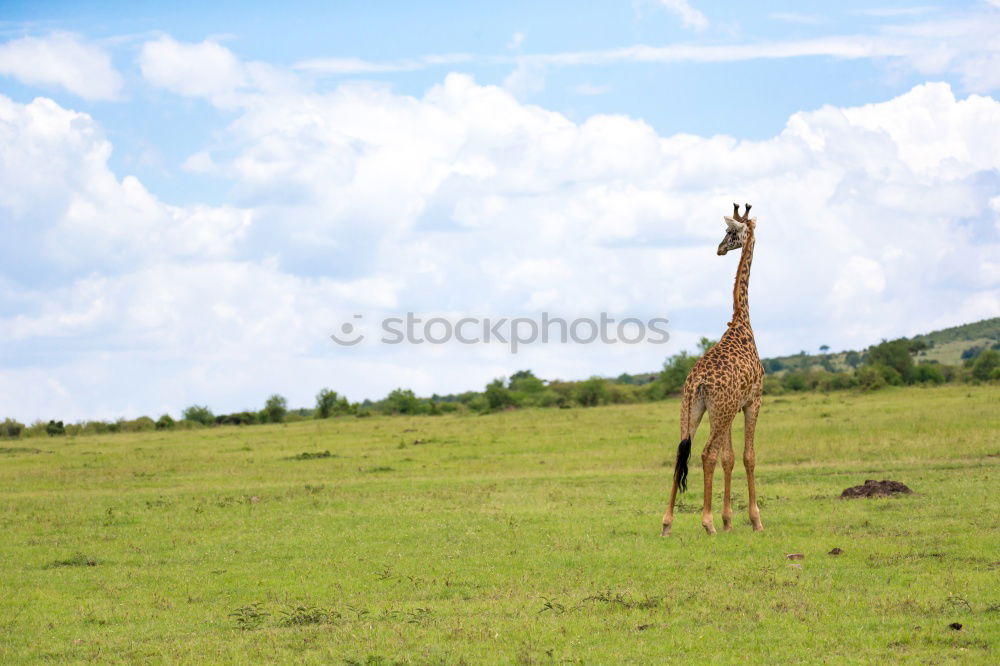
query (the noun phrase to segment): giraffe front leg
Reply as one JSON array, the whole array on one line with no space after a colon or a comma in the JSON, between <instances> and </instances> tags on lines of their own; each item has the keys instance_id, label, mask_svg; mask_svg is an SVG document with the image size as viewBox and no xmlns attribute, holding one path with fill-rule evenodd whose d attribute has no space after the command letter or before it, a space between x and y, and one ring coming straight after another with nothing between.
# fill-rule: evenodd
<instances>
[{"instance_id":1,"label":"giraffe front leg","mask_svg":"<svg viewBox=\"0 0 1000 666\"><path fill-rule=\"evenodd\" d=\"M732 530L733 513L731 498L732 473L735 461L731 438L728 438L723 445L722 454L722 465L724 473L724 500L722 516L723 520L723 530L727 532Z\"/></svg>"},{"instance_id":2,"label":"giraffe front leg","mask_svg":"<svg viewBox=\"0 0 1000 666\"><path fill-rule=\"evenodd\" d=\"M754 446L755 440L755 427L760 406L760 397L758 396L744 408L745 424L745 436L744 459L748 485L749 517L754 531L762 531L763 527L760 517L760 512L757 504L755 478L755 450Z\"/></svg>"}]
</instances>

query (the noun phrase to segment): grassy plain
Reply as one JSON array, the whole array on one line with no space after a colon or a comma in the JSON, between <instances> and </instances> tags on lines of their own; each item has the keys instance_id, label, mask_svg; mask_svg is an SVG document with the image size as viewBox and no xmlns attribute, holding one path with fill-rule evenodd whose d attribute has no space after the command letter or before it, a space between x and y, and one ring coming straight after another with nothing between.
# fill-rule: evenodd
<instances>
[{"instance_id":1,"label":"grassy plain","mask_svg":"<svg viewBox=\"0 0 1000 666\"><path fill-rule=\"evenodd\" d=\"M678 430L678 402L568 410L527 410L483 416L343 418L286 425L0 442L0 561L0 661L231 663L874 663L997 663L1000 653L1000 390L995 387L950 386L767 398L758 425L758 477L764 533L749 530L742 465L736 465L737 530L708 538L700 527L700 449L709 429L703 424L692 460L693 491L683 496L670 539L658 536ZM902 480L915 494L889 499L839 500L840 490L869 478ZM792 552L806 555L797 569L784 556Z\"/></svg>"}]
</instances>

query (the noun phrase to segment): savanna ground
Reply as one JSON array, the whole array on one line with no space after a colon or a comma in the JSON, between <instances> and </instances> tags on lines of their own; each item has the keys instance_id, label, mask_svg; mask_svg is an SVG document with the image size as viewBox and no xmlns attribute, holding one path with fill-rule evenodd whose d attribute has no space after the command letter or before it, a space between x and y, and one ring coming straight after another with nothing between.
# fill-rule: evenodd
<instances>
[{"instance_id":1,"label":"savanna ground","mask_svg":"<svg viewBox=\"0 0 1000 666\"><path fill-rule=\"evenodd\" d=\"M71 661L226 663L791 663L996 663L1000 657L1000 391L993 385L768 397L758 427L758 479L765 532L748 529L743 466L736 467L737 530L708 537L701 528L699 451L709 429L703 423L692 459L692 491L683 496L670 539L658 536L678 434L678 401L587 409L518 411L485 416L346 418L279 426L0 442L0 459L0 662ZM841 490L870 478L902 480L915 494L888 499L839 500ZM733 435L738 453L742 447L741 423ZM803 553L806 559L790 563L787 553Z\"/></svg>"}]
</instances>

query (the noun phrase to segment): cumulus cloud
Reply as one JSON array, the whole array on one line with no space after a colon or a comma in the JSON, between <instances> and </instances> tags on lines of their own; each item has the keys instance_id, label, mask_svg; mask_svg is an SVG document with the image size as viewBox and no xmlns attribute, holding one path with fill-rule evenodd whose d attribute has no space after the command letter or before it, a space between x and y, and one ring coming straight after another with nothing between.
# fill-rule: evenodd
<instances>
[{"instance_id":1,"label":"cumulus cloud","mask_svg":"<svg viewBox=\"0 0 1000 666\"><path fill-rule=\"evenodd\" d=\"M168 35L163 35L157 39L145 42L141 49L138 61L143 76L150 84L184 96L205 98L220 106L230 106L238 103L240 96L249 92L294 93L298 85L297 78L264 62L242 62L227 48L212 40L190 43L179 42Z\"/></svg>"},{"instance_id":2,"label":"cumulus cloud","mask_svg":"<svg viewBox=\"0 0 1000 666\"><path fill-rule=\"evenodd\" d=\"M947 84L925 84L887 102L847 108L830 107L794 114L779 135L755 142L725 136L661 135L640 119L600 114L580 122L454 73L415 98L373 84L344 84L324 93L253 84L245 64L222 57L212 83L185 83L162 72L152 77L177 93L202 95L235 113L230 127L187 161L187 168L231 179L234 200L228 207L170 206L132 177L116 178L106 166L110 145L91 118L42 99L25 106L0 99L0 145L6 170L0 176L1 223L55 279L43 287L26 288L22 269L6 268L0 292L0 322L5 348L24 355L48 339L69 340L76 351L47 373L65 392L63 416L104 410L108 391L132 398L154 371L156 403L135 403L141 412L208 401L221 410L251 407L275 390L303 405L324 384L357 398L377 397L402 384L423 393L463 390L525 366L552 378L656 369L665 355L722 331L729 315L735 259L714 254L732 200L753 202L760 229L750 295L755 327L764 354L783 353L822 344L849 348L1000 312L997 236L1000 103L982 95L958 99ZM325 337L355 312L369 321L407 310L428 314L512 316L545 310L560 315L666 316L671 319L672 346L530 348L514 359L498 347L337 348ZM45 376L34 369L0 374L0 387ZM92 262L66 275L57 268L72 260ZM99 354L105 366L132 370L97 372L92 358Z\"/></svg>"},{"instance_id":3,"label":"cumulus cloud","mask_svg":"<svg viewBox=\"0 0 1000 666\"><path fill-rule=\"evenodd\" d=\"M190 44L181 43L165 35L158 39L144 43L140 52L139 63L143 76L153 84L185 96L208 97L234 92L246 85L248 77L245 66L226 48L212 41Z\"/></svg>"},{"instance_id":4,"label":"cumulus cloud","mask_svg":"<svg viewBox=\"0 0 1000 666\"><path fill-rule=\"evenodd\" d=\"M86 272L98 267L123 268L158 258L192 256L228 256L251 224L251 211L230 206L171 206L159 200L134 177L117 178L107 166L112 147L95 121L87 114L69 110L44 97L23 105L0 95L0 227L7 242L24 250L5 267L7 276Z\"/></svg>"},{"instance_id":5,"label":"cumulus cloud","mask_svg":"<svg viewBox=\"0 0 1000 666\"><path fill-rule=\"evenodd\" d=\"M787 328L789 302L805 329L852 325L842 344L862 344L897 329L900 317L937 320L945 308L977 299L982 316L990 315L985 263L994 239L982 230L992 225L991 199L1000 148L988 128L1000 119L996 101L976 95L959 101L946 84L927 84L888 102L852 108L827 108L794 115L781 135L765 141L741 141L728 137L660 136L643 122L623 116L595 116L579 124L543 108L521 103L501 88L478 85L467 76L451 75L420 98L395 95L383 88L348 84L328 94L250 104L230 129L232 145L244 147L226 166L246 201L289 205L290 214L272 207L269 223L286 231L278 257L287 270L308 272L327 261L347 275L362 271L399 276L401 301L422 308L440 307L439 293L446 285L463 285L446 299L453 305L513 311L555 305L574 311L613 308L697 313L703 308L727 308L731 267L694 249L718 241L715 219L725 212L731 197L757 201L762 220L755 304L763 314L782 324L760 338L775 349L795 348L798 332ZM879 265L883 289L872 275L843 267ZM844 304L871 310L857 326ZM959 255L971 258L962 270L952 264Z\"/></svg>"},{"instance_id":6,"label":"cumulus cloud","mask_svg":"<svg viewBox=\"0 0 1000 666\"><path fill-rule=\"evenodd\" d=\"M0 73L11 76L28 85L59 86L78 96L91 100L116 100L120 95L123 82L105 50L71 33L55 32L43 37L25 37L0 44Z\"/></svg>"}]
</instances>

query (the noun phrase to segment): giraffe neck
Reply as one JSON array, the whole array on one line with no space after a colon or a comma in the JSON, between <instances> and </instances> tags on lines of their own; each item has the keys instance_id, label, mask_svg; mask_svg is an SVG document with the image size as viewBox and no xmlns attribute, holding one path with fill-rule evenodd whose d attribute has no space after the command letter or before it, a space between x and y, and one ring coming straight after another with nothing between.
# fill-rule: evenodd
<instances>
[{"instance_id":1,"label":"giraffe neck","mask_svg":"<svg viewBox=\"0 0 1000 666\"><path fill-rule=\"evenodd\" d=\"M749 279L755 241L754 229L749 226L743 246L735 280L733 296L733 316L729 326L744 324L749 328L750 324L749 319L748 291Z\"/></svg>"}]
</instances>

